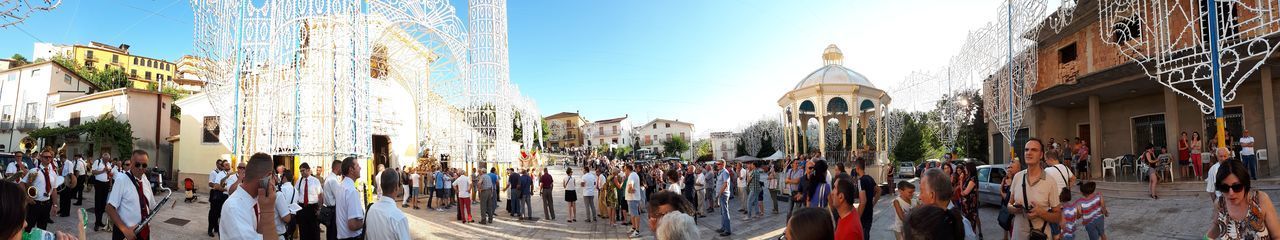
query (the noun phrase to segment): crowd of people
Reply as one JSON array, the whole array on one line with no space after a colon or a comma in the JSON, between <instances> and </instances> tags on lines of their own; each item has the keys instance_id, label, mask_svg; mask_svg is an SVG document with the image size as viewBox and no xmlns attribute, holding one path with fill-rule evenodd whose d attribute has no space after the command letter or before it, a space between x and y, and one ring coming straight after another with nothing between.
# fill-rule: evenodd
<instances>
[{"instance_id":1,"label":"crowd of people","mask_svg":"<svg viewBox=\"0 0 1280 240\"><path fill-rule=\"evenodd\" d=\"M0 215L4 224L0 224L0 239L19 239L26 235L26 239L86 239L86 231L110 231L113 239L150 239L150 226L144 223L158 203L152 191L152 182L147 174L148 153L139 149L130 152L128 159L116 159L104 151L99 158L91 162L87 161L78 153L69 159L64 151L56 153L51 149L34 152L35 156L27 157L24 151L13 152L13 161L5 166L4 181L0 181ZM87 223L76 220L89 216L70 218L74 208L83 204L83 194L86 184L93 186L94 196L93 202L94 226L82 226ZM70 233L51 230L49 224L54 222L55 215L60 220L74 221L77 227ZM107 221L102 221L105 214Z\"/></svg>"}]
</instances>

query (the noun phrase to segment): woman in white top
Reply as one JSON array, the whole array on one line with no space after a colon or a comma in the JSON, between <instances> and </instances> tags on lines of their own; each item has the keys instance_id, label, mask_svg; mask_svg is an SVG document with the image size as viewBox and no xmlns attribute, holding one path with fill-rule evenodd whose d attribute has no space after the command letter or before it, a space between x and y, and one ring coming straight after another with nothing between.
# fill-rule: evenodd
<instances>
[{"instance_id":1,"label":"woman in white top","mask_svg":"<svg viewBox=\"0 0 1280 240\"><path fill-rule=\"evenodd\" d=\"M682 188L681 184L683 183L681 175L675 170L665 172L665 177L668 183L666 190L679 194L680 194Z\"/></svg>"},{"instance_id":2,"label":"woman in white top","mask_svg":"<svg viewBox=\"0 0 1280 240\"><path fill-rule=\"evenodd\" d=\"M565 190L564 200L568 203L568 210L569 220L566 222L576 222L576 212L575 203L577 199L577 195L576 190L579 185L578 180L574 177L572 168L566 168L566 173L567 177L562 184L562 186Z\"/></svg>"}]
</instances>

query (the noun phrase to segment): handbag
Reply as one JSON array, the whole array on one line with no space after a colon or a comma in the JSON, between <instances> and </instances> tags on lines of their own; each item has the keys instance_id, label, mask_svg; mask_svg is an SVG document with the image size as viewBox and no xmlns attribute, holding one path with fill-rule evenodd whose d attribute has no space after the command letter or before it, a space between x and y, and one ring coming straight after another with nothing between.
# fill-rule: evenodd
<instances>
[{"instance_id":1,"label":"handbag","mask_svg":"<svg viewBox=\"0 0 1280 240\"><path fill-rule=\"evenodd\" d=\"M1035 228L1033 223L1029 217L1025 219L1027 219L1029 231L1028 239L1033 240L1047 240L1048 236L1043 232L1044 228L1047 227L1047 223L1042 225L1039 229ZM1026 175L1024 174L1022 189L1023 191L1024 206L1030 206L1030 203L1028 199L1027 184ZM1031 207L1024 207L1024 214L1026 214L1025 210L1029 210Z\"/></svg>"}]
</instances>

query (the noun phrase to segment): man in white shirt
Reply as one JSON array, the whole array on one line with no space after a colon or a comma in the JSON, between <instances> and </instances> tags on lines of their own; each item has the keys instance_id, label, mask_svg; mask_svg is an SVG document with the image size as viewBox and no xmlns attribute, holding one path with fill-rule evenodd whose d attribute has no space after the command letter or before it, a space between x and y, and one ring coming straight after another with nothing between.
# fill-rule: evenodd
<instances>
[{"instance_id":1,"label":"man in white shirt","mask_svg":"<svg viewBox=\"0 0 1280 240\"><path fill-rule=\"evenodd\" d=\"M32 178L21 175L19 184L21 189L26 189L30 187L35 189L34 204L28 204L28 210L26 231L30 231L33 227L43 229L49 229L47 224L51 223L51 215L58 210L59 206L51 201L60 197L55 189L63 183L64 179L56 172L53 162L53 155L52 151L47 149L38 155L39 161L39 165L27 170L36 176Z\"/></svg>"},{"instance_id":2,"label":"man in white shirt","mask_svg":"<svg viewBox=\"0 0 1280 240\"><path fill-rule=\"evenodd\" d=\"M336 198L342 189L341 185L342 177L341 173L342 169L342 160L333 160L330 166L331 172L325 177L322 196L323 206L318 217L323 225L325 225L326 239L331 240L337 240L338 225L336 221L336 206L337 202Z\"/></svg>"},{"instance_id":3,"label":"man in white shirt","mask_svg":"<svg viewBox=\"0 0 1280 240\"><path fill-rule=\"evenodd\" d=\"M741 201L740 205L742 208L738 211L745 213L747 212L745 207L747 206L748 201L747 192L747 188L748 184L747 179L749 176L749 172L745 166L744 167L742 163L738 163L736 168L737 172L736 178L737 178L736 186L735 190L740 201Z\"/></svg>"},{"instance_id":4,"label":"man in white shirt","mask_svg":"<svg viewBox=\"0 0 1280 240\"><path fill-rule=\"evenodd\" d=\"M273 174L274 180L279 183L275 194L276 201L274 206L276 214L274 217L276 225L275 228L275 233L280 240L291 239L287 234L289 229L289 225L295 220L296 213L301 210L300 206L296 204L298 195L292 184L288 181L288 177L283 174L289 170L282 165L276 167L277 174Z\"/></svg>"},{"instance_id":5,"label":"man in white shirt","mask_svg":"<svg viewBox=\"0 0 1280 240\"><path fill-rule=\"evenodd\" d=\"M460 174L451 184L456 191L456 195L458 199L458 203L459 211L461 211L463 224L473 222L471 211L471 195L470 191L471 183L471 178L465 174Z\"/></svg>"},{"instance_id":6,"label":"man in white shirt","mask_svg":"<svg viewBox=\"0 0 1280 240\"><path fill-rule=\"evenodd\" d=\"M318 212L320 207L320 203L324 197L322 194L322 184L319 179L313 176L309 163L304 162L300 166L300 172L301 176L298 182L296 199L301 208L296 214L298 225L299 239L309 240L316 239L320 239L319 234L320 230L319 225Z\"/></svg>"},{"instance_id":7,"label":"man in white shirt","mask_svg":"<svg viewBox=\"0 0 1280 240\"><path fill-rule=\"evenodd\" d=\"M396 202L394 198L399 195L403 194L398 183L401 180L397 171L386 171L379 176L381 185L380 188L384 190L382 196L379 196L378 200L371 205L368 211L367 239L410 239L408 228L407 219L403 213L396 206Z\"/></svg>"},{"instance_id":8,"label":"man in white shirt","mask_svg":"<svg viewBox=\"0 0 1280 240\"><path fill-rule=\"evenodd\" d=\"M65 186L58 192L59 198L58 198L60 206L71 206L71 199L74 198L75 192L74 184L77 185L79 180L75 172L76 168L76 161L69 158L65 158L65 153L63 158L61 160L60 172L59 176L65 180ZM58 213L59 217L66 217L70 216L70 208L59 208Z\"/></svg>"},{"instance_id":9,"label":"man in white shirt","mask_svg":"<svg viewBox=\"0 0 1280 240\"><path fill-rule=\"evenodd\" d=\"M208 215L208 224L206 232L208 236L213 237L218 231L218 223L220 220L221 210L224 203L228 197L222 181L228 177L229 173L226 171L228 168L226 160L218 159L215 163L215 169L209 173L208 184L210 188L210 193L209 197L210 207Z\"/></svg>"},{"instance_id":10,"label":"man in white shirt","mask_svg":"<svg viewBox=\"0 0 1280 240\"><path fill-rule=\"evenodd\" d=\"M597 211L595 198L598 190L597 185L597 176L591 167L585 167L588 171L583 175L581 184L579 183L583 192L584 201L588 218L586 218L586 222L590 222L597 221L598 211Z\"/></svg>"},{"instance_id":11,"label":"man in white shirt","mask_svg":"<svg viewBox=\"0 0 1280 240\"><path fill-rule=\"evenodd\" d=\"M219 222L221 239L239 240L278 239L274 236L277 230L277 198L275 189L276 181L272 174L272 157L264 153L254 153L249 160L246 169L239 171L244 174L243 180L230 196L221 209L222 217Z\"/></svg>"},{"instance_id":12,"label":"man in white shirt","mask_svg":"<svg viewBox=\"0 0 1280 240\"><path fill-rule=\"evenodd\" d=\"M77 201L73 204L76 206L80 206L82 205L85 182L89 182L88 170L88 166L87 161L83 159L83 155L79 154L75 154L75 175L77 176L77 180L74 186L75 198Z\"/></svg>"},{"instance_id":13,"label":"man in white shirt","mask_svg":"<svg viewBox=\"0 0 1280 240\"><path fill-rule=\"evenodd\" d=\"M1257 158L1254 147L1255 139L1250 134L1250 130L1244 130L1242 137L1238 140L1241 147L1240 156L1245 166L1249 171L1251 180L1257 180Z\"/></svg>"},{"instance_id":14,"label":"man in white shirt","mask_svg":"<svg viewBox=\"0 0 1280 240\"><path fill-rule=\"evenodd\" d=\"M107 226L102 223L102 217L106 207L106 200L111 187L109 175L112 174L111 153L103 152L100 158L94 161L91 168L91 174L93 174L94 194L94 204L95 224L93 228L96 232ZM214 223L214 220L209 223Z\"/></svg>"},{"instance_id":15,"label":"man in white shirt","mask_svg":"<svg viewBox=\"0 0 1280 240\"><path fill-rule=\"evenodd\" d=\"M348 157L342 160L343 177L339 185L341 190L337 192L335 208L335 213L338 239L363 239L364 235L365 222L364 201L356 187L355 182L360 178L361 172L361 168L354 157Z\"/></svg>"},{"instance_id":16,"label":"man in white shirt","mask_svg":"<svg viewBox=\"0 0 1280 240\"><path fill-rule=\"evenodd\" d=\"M114 226L113 239L151 239L149 225L138 225L146 219L157 202L151 191L151 185L145 174L149 155L143 150L134 150L131 154L129 161L124 163L125 171L116 173L113 177L115 181L107 199L108 204L106 212Z\"/></svg>"},{"instance_id":17,"label":"man in white shirt","mask_svg":"<svg viewBox=\"0 0 1280 240\"><path fill-rule=\"evenodd\" d=\"M421 175L417 172L421 171L417 168L409 168L409 190L408 194L411 207L416 210L419 209L418 204L419 201L417 196L421 191L420 187L421 179Z\"/></svg>"},{"instance_id":18,"label":"man in white shirt","mask_svg":"<svg viewBox=\"0 0 1280 240\"><path fill-rule=\"evenodd\" d=\"M1060 158L1059 151L1050 151L1045 154L1046 165L1050 166L1044 169L1045 174L1057 184L1058 188L1066 188L1072 184L1075 180L1075 177L1070 169L1063 165Z\"/></svg>"},{"instance_id":19,"label":"man in white shirt","mask_svg":"<svg viewBox=\"0 0 1280 240\"><path fill-rule=\"evenodd\" d=\"M1207 184L1206 192L1213 193L1215 194L1210 195L1211 200L1216 197L1221 196L1221 192L1216 191L1216 174L1220 166L1231 158L1231 154L1229 149L1224 147L1218 147L1216 153L1216 158L1218 159L1209 169L1207 173L1207 177L1205 180Z\"/></svg>"},{"instance_id":20,"label":"man in white shirt","mask_svg":"<svg viewBox=\"0 0 1280 240\"><path fill-rule=\"evenodd\" d=\"M625 185L624 194L632 224L633 229L630 236L634 238L641 236L638 231L640 212L640 199L643 195L639 175L634 171L634 167L631 165L625 165L623 174L627 177Z\"/></svg>"},{"instance_id":21,"label":"man in white shirt","mask_svg":"<svg viewBox=\"0 0 1280 240\"><path fill-rule=\"evenodd\" d=\"M24 161L24 154L18 150L13 153L15 157L15 162L10 162L6 167L4 176L11 176L20 172L20 170L24 170L31 169L33 166L26 161Z\"/></svg>"}]
</instances>

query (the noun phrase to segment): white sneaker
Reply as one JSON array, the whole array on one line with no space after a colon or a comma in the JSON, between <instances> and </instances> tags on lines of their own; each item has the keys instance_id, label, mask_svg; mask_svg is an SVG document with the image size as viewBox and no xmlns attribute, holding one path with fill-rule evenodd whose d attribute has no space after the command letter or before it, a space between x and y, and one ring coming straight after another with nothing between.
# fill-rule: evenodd
<instances>
[{"instance_id":1,"label":"white sneaker","mask_svg":"<svg viewBox=\"0 0 1280 240\"><path fill-rule=\"evenodd\" d=\"M630 236L632 238L636 238L641 237L641 234L637 231L635 231L633 230Z\"/></svg>"}]
</instances>

